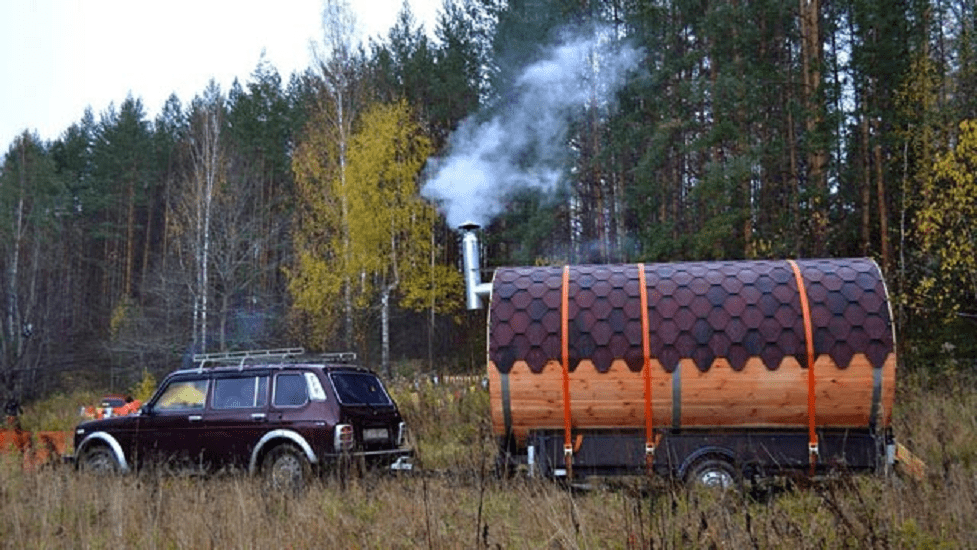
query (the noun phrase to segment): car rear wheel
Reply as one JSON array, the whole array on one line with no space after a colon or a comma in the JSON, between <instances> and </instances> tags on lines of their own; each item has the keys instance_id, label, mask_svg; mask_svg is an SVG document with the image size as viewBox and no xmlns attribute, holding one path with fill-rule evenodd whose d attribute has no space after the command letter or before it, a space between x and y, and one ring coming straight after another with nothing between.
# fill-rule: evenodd
<instances>
[{"instance_id":1,"label":"car rear wheel","mask_svg":"<svg viewBox=\"0 0 977 550\"><path fill-rule=\"evenodd\" d=\"M98 474L116 474L120 469L120 465L113 452L106 445L95 445L86 449L81 456L79 460L79 466L82 471Z\"/></svg>"},{"instance_id":2,"label":"car rear wheel","mask_svg":"<svg viewBox=\"0 0 977 550\"><path fill-rule=\"evenodd\" d=\"M280 444L271 450L265 457L263 464L263 474L270 488L278 492L297 492L303 488L311 475L311 466L305 454L295 446L290 444Z\"/></svg>"}]
</instances>

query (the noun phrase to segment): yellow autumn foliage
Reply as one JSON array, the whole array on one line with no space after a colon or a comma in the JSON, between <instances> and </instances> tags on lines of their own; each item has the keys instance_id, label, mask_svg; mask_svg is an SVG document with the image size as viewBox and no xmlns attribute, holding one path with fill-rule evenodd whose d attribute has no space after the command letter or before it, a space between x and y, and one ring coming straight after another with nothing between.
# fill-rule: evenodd
<instances>
[{"instance_id":1,"label":"yellow autumn foliage","mask_svg":"<svg viewBox=\"0 0 977 550\"><path fill-rule=\"evenodd\" d=\"M973 304L977 298L977 120L966 120L960 123L957 141L951 150L937 157L930 175L924 182L921 191L922 199L917 221L917 227L923 251L930 259L933 268L920 282L919 292L930 300L930 305L950 318L956 314L964 304Z\"/></svg>"},{"instance_id":2,"label":"yellow autumn foliage","mask_svg":"<svg viewBox=\"0 0 977 550\"><path fill-rule=\"evenodd\" d=\"M304 140L297 148L293 164L300 200L296 230L297 264L288 274L295 308L303 315L307 326L319 339L338 328L341 297L348 282L357 309L365 310L374 305L378 291L393 290L400 294L402 306L418 309L434 307L437 311L446 311L460 303L461 276L455 270L432 262L432 231L438 216L433 207L419 196L418 178L431 151L431 141L422 133L406 101L371 104L359 116L346 153L343 177L336 161L336 145L326 124L311 122Z\"/></svg>"}]
</instances>

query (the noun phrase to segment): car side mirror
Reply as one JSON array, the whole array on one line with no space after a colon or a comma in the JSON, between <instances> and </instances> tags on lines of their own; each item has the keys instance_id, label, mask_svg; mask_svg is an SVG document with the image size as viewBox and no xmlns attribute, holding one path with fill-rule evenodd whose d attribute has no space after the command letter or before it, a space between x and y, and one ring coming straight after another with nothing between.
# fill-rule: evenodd
<instances>
[{"instance_id":1,"label":"car side mirror","mask_svg":"<svg viewBox=\"0 0 977 550\"><path fill-rule=\"evenodd\" d=\"M152 407L147 403L142 405L139 409L139 414L143 416L149 416L151 415Z\"/></svg>"}]
</instances>

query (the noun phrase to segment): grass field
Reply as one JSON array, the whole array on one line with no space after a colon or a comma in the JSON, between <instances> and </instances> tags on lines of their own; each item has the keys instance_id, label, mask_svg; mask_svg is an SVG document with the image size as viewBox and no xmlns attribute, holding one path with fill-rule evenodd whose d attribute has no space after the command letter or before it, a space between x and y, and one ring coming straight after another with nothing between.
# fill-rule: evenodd
<instances>
[{"instance_id":1,"label":"grass field","mask_svg":"<svg viewBox=\"0 0 977 550\"><path fill-rule=\"evenodd\" d=\"M494 456L487 420L487 398L481 390L454 386L396 386L394 393L414 431L421 473L407 476L375 475L341 480L329 474L294 499L268 495L259 480L238 474L204 478L147 474L104 478L79 475L69 468L48 468L26 473L10 458L0 465L0 546L16 548L674 548L977 548L974 526L977 509L977 383L960 375L935 379L903 375L895 415L895 432L928 466L927 478L917 481L896 476L844 477L765 494L692 492L661 480L632 479L586 491L570 491L558 483L496 478L491 474Z\"/></svg>"}]
</instances>

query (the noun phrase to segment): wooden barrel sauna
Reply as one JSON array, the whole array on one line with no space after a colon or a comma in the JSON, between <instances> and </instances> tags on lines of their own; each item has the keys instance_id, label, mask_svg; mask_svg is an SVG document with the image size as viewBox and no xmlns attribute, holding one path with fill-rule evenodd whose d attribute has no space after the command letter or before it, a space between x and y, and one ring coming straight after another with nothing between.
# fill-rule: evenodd
<instances>
[{"instance_id":1,"label":"wooden barrel sauna","mask_svg":"<svg viewBox=\"0 0 977 550\"><path fill-rule=\"evenodd\" d=\"M896 361L892 320L887 291L878 266L870 259L788 260L497 268L493 277L488 326L490 400L494 432L524 446L529 430L653 429L657 432L688 429L743 429L888 428L894 397Z\"/></svg>"}]
</instances>

